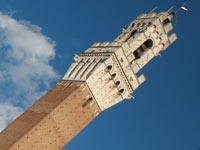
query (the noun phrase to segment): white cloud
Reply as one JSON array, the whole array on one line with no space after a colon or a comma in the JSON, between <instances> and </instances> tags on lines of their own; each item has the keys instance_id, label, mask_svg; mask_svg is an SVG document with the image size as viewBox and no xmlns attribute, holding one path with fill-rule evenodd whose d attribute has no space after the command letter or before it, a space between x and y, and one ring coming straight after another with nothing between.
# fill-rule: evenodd
<instances>
[{"instance_id":1,"label":"white cloud","mask_svg":"<svg viewBox=\"0 0 200 150\"><path fill-rule=\"evenodd\" d=\"M49 88L51 81L55 80L59 78L58 74L50 64L50 62L55 56L55 42L41 32L41 28L26 21L18 21L10 16L4 14L0 11L0 93L1 91L0 100L0 129L4 128L6 122L7 124L9 120L13 120L17 115L13 117L12 112L19 111L19 106L22 108L26 108L32 104L36 100ZM8 105L7 109L2 109L2 107ZM10 115L5 115L8 113Z\"/></svg>"},{"instance_id":2,"label":"white cloud","mask_svg":"<svg viewBox=\"0 0 200 150\"><path fill-rule=\"evenodd\" d=\"M0 103L0 131L4 129L10 121L14 120L17 117L23 112L22 108L11 105L13 104L5 103Z\"/></svg>"}]
</instances>

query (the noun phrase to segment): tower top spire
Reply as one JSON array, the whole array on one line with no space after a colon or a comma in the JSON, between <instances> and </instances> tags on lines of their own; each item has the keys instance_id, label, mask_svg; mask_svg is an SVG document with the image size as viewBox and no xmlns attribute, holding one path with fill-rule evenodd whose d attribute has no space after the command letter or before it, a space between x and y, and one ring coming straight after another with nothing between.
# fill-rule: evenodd
<instances>
[{"instance_id":1,"label":"tower top spire","mask_svg":"<svg viewBox=\"0 0 200 150\"><path fill-rule=\"evenodd\" d=\"M185 11L189 11L190 10L186 7L186 3L185 1L182 5L175 3L172 5L168 11L169 13L174 12L176 13L181 10L187 12Z\"/></svg>"},{"instance_id":2,"label":"tower top spire","mask_svg":"<svg viewBox=\"0 0 200 150\"><path fill-rule=\"evenodd\" d=\"M181 5L177 3L174 3L170 8L168 11L168 19L171 21L175 16L176 20L174 24L174 28L175 27L178 21L177 13L180 11L185 11L185 12L189 11L189 10L186 5L186 1Z\"/></svg>"}]
</instances>

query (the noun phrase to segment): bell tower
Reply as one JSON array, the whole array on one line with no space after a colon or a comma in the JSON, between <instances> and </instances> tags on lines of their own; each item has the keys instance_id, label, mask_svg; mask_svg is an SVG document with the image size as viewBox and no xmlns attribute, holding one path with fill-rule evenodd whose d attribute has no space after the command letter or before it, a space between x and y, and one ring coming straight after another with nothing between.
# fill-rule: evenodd
<instances>
[{"instance_id":1,"label":"bell tower","mask_svg":"<svg viewBox=\"0 0 200 150\"><path fill-rule=\"evenodd\" d=\"M77 81L81 81L86 82L101 110L104 110L116 104L125 99L130 99L132 98L131 94L135 91L137 87L141 85L145 80L145 76L143 75L137 76L137 72L141 70L148 62L156 56L159 56L161 51L163 51L177 39L177 37L175 33L169 35L173 28L171 21L175 14L174 12L162 12L158 14L152 12L148 14L143 14L138 17L132 22L130 24L127 29L122 29L122 33L112 42L94 43L92 46L79 56L75 54L74 62L62 80Z\"/></svg>"},{"instance_id":2,"label":"bell tower","mask_svg":"<svg viewBox=\"0 0 200 150\"><path fill-rule=\"evenodd\" d=\"M5 129L0 134L0 150L56 150L60 149L74 137L97 116L103 111L124 100L132 98L132 94L146 79L143 74L139 76L137 74L146 64L156 56L160 55L161 51L165 51L167 47L171 45L177 38L176 33L171 33L173 29L172 19L176 14L172 11L168 12L162 12L158 14L154 12L151 12L147 14L142 14L130 23L130 24L126 29L122 29L122 33L112 42L97 42L80 55L74 55L74 61L60 82L50 90Z\"/></svg>"}]
</instances>

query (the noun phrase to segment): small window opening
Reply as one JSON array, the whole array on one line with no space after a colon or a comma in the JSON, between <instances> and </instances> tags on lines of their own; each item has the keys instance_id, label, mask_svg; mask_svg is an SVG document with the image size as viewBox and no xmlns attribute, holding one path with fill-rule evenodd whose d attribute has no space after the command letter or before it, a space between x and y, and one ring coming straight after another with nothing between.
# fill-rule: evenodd
<instances>
[{"instance_id":1,"label":"small window opening","mask_svg":"<svg viewBox=\"0 0 200 150\"><path fill-rule=\"evenodd\" d=\"M106 71L110 71L112 69L112 65L110 65L106 67Z\"/></svg>"},{"instance_id":2,"label":"small window opening","mask_svg":"<svg viewBox=\"0 0 200 150\"><path fill-rule=\"evenodd\" d=\"M169 13L168 17L163 21L163 24L164 26L169 23L173 21L173 18L176 14L176 12L172 11L174 12Z\"/></svg>"},{"instance_id":3,"label":"small window opening","mask_svg":"<svg viewBox=\"0 0 200 150\"><path fill-rule=\"evenodd\" d=\"M88 100L88 101L92 101L93 99L91 96Z\"/></svg>"},{"instance_id":4,"label":"small window opening","mask_svg":"<svg viewBox=\"0 0 200 150\"><path fill-rule=\"evenodd\" d=\"M138 49L133 52L135 56L135 59L139 59L143 54L146 50L152 48L153 44L153 41L150 39L149 39L143 43Z\"/></svg>"},{"instance_id":5,"label":"small window opening","mask_svg":"<svg viewBox=\"0 0 200 150\"><path fill-rule=\"evenodd\" d=\"M142 26L143 28L146 24L147 23L143 22Z\"/></svg>"},{"instance_id":6,"label":"small window opening","mask_svg":"<svg viewBox=\"0 0 200 150\"><path fill-rule=\"evenodd\" d=\"M117 86L120 85L120 81L118 81L114 84Z\"/></svg>"},{"instance_id":7,"label":"small window opening","mask_svg":"<svg viewBox=\"0 0 200 150\"><path fill-rule=\"evenodd\" d=\"M134 28L135 24L134 22L131 26L131 28Z\"/></svg>"},{"instance_id":8,"label":"small window opening","mask_svg":"<svg viewBox=\"0 0 200 150\"><path fill-rule=\"evenodd\" d=\"M116 73L115 73L111 75L111 77L112 79L116 77Z\"/></svg>"},{"instance_id":9,"label":"small window opening","mask_svg":"<svg viewBox=\"0 0 200 150\"><path fill-rule=\"evenodd\" d=\"M90 103L93 99L91 96L82 106L83 108L87 106L86 105Z\"/></svg>"},{"instance_id":10,"label":"small window opening","mask_svg":"<svg viewBox=\"0 0 200 150\"><path fill-rule=\"evenodd\" d=\"M140 23L138 23L137 26L138 28L140 25Z\"/></svg>"},{"instance_id":11,"label":"small window opening","mask_svg":"<svg viewBox=\"0 0 200 150\"><path fill-rule=\"evenodd\" d=\"M120 89L118 93L118 94L122 94L124 91L124 89Z\"/></svg>"},{"instance_id":12,"label":"small window opening","mask_svg":"<svg viewBox=\"0 0 200 150\"><path fill-rule=\"evenodd\" d=\"M169 23L170 21L168 18L163 21L163 25L165 25Z\"/></svg>"},{"instance_id":13,"label":"small window opening","mask_svg":"<svg viewBox=\"0 0 200 150\"><path fill-rule=\"evenodd\" d=\"M148 26L151 26L152 24L152 22L150 22L149 21Z\"/></svg>"}]
</instances>

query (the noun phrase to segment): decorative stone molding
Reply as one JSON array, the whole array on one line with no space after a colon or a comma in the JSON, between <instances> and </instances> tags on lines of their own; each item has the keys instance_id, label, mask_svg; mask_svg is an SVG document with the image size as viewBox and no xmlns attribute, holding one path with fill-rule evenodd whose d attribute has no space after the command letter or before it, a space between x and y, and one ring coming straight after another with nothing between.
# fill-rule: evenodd
<instances>
[{"instance_id":1,"label":"decorative stone molding","mask_svg":"<svg viewBox=\"0 0 200 150\"><path fill-rule=\"evenodd\" d=\"M125 99L130 99L133 97L131 95L137 87L141 85L146 79L142 73L140 76L137 75L144 66L151 60L156 56L160 56L160 51L165 50L170 44L174 42L177 38L176 34L171 34L169 37L168 34L173 28L172 22L165 23L168 18L169 12L162 12L158 14L154 12L147 14L143 14L138 17L129 25L127 29L122 29L122 33L112 42L102 42L104 43L96 42L89 48L79 56L75 54L73 63L64 77L63 80L80 81L86 82L99 106L103 110L108 108Z\"/></svg>"}]
</instances>

